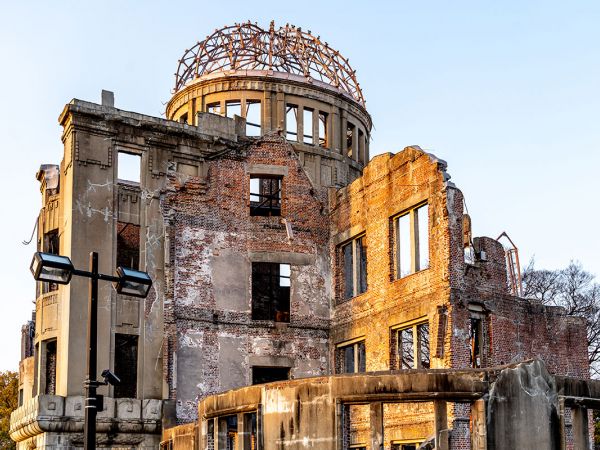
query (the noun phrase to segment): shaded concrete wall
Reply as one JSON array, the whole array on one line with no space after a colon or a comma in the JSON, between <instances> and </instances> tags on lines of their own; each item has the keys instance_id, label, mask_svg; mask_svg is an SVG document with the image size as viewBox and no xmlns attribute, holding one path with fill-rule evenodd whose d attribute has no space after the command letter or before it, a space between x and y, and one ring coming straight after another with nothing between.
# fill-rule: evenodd
<instances>
[{"instance_id":1,"label":"shaded concrete wall","mask_svg":"<svg viewBox=\"0 0 600 450\"><path fill-rule=\"evenodd\" d=\"M589 449L587 430L587 409L597 406L600 399L600 385L598 381L551 376L540 359L512 365L477 371L440 370L344 375L280 382L248 387L208 397L199 404L198 438L191 436L189 425L163 431L163 441L172 444L174 449L188 448L197 441L198 448L224 449L226 444L218 419L254 412L259 415L256 441L262 449L291 448L347 449L356 442L345 434L353 429L348 424L347 407L358 407L362 410L360 419L368 429L367 449L389 449L394 441L411 440L411 434L393 436L394 430L404 419L387 420L386 413L395 408L434 413L433 441L438 449L502 450L512 448L547 450L566 448L564 420L566 411L573 407L573 448ZM453 402L470 406L470 433L465 434L463 427L448 423L446 413ZM239 450L251 449L238 428L229 435ZM189 435L175 446L175 436ZM415 426L411 423L404 433L411 433ZM354 419L354 426L361 422Z\"/></svg>"}]
</instances>

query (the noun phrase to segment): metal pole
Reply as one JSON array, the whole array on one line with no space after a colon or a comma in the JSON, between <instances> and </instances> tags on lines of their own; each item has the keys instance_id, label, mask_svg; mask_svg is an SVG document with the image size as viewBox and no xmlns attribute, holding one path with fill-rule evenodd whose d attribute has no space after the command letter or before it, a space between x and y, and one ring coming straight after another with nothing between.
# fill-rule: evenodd
<instances>
[{"instance_id":1,"label":"metal pole","mask_svg":"<svg viewBox=\"0 0 600 450\"><path fill-rule=\"evenodd\" d=\"M89 284L88 320L87 339L88 350L87 355L87 379L84 384L85 388L85 405L84 428L84 450L96 450L96 417L97 413L96 398L97 352L97 309L98 287L98 255L95 251L90 253L89 269L91 273Z\"/></svg>"}]
</instances>

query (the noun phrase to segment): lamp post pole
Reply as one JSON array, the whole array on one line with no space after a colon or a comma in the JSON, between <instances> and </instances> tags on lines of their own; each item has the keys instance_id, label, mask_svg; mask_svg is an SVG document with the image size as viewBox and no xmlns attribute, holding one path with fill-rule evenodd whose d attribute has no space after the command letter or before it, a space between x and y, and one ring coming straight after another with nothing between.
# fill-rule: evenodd
<instances>
[{"instance_id":1,"label":"lamp post pole","mask_svg":"<svg viewBox=\"0 0 600 450\"><path fill-rule=\"evenodd\" d=\"M96 427L97 405L96 391L97 361L97 309L98 287L98 254L95 252L90 252L89 269L91 275L89 279L88 317L87 332L87 378L85 382L85 404L84 427L84 450L96 450Z\"/></svg>"},{"instance_id":2,"label":"lamp post pole","mask_svg":"<svg viewBox=\"0 0 600 450\"><path fill-rule=\"evenodd\" d=\"M97 411L102 403L98 401L98 397L96 393L97 387L103 385L120 383L120 379L107 369L101 373L106 381L102 382L97 381L97 350L98 280L114 282L117 293L140 298L146 298L152 285L152 281L148 273L121 266L117 268L117 276L101 274L98 269L98 252L91 252L89 262L89 272L75 269L69 257L45 252L36 252L31 262L30 269L36 281L57 283L65 285L69 284L73 275L89 278L88 320L87 325L87 377L84 382L85 396L84 435L84 450L96 450L96 423Z\"/></svg>"}]
</instances>

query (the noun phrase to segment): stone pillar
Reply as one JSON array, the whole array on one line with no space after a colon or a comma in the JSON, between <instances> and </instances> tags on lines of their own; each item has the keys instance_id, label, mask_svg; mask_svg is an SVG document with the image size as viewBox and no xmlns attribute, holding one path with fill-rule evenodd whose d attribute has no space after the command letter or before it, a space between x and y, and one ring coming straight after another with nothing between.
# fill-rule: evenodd
<instances>
[{"instance_id":1,"label":"stone pillar","mask_svg":"<svg viewBox=\"0 0 600 450\"><path fill-rule=\"evenodd\" d=\"M286 128L285 119L286 111L285 98L285 94L279 91L276 95L276 103L277 103L275 115L276 119L274 123L280 129L284 131L284 137L285 135Z\"/></svg>"},{"instance_id":2,"label":"stone pillar","mask_svg":"<svg viewBox=\"0 0 600 450\"><path fill-rule=\"evenodd\" d=\"M338 112L338 108L333 108L328 118L329 122L327 132L328 145L331 151L341 155L342 150L340 138L341 134L340 127L340 117Z\"/></svg>"},{"instance_id":3,"label":"stone pillar","mask_svg":"<svg viewBox=\"0 0 600 450\"><path fill-rule=\"evenodd\" d=\"M438 450L449 450L448 441L448 436L447 429L448 431L447 416L447 405L446 401L442 400L434 400L434 411L435 421L434 425L435 429L435 448Z\"/></svg>"},{"instance_id":4,"label":"stone pillar","mask_svg":"<svg viewBox=\"0 0 600 450\"><path fill-rule=\"evenodd\" d=\"M573 436L573 450L591 450L590 445L588 411L586 407L573 407L572 410Z\"/></svg>"},{"instance_id":5,"label":"stone pillar","mask_svg":"<svg viewBox=\"0 0 600 450\"><path fill-rule=\"evenodd\" d=\"M273 130L272 121L272 113L271 96L271 92L267 91L264 91L264 95L263 100L261 107L261 135Z\"/></svg>"},{"instance_id":6,"label":"stone pillar","mask_svg":"<svg viewBox=\"0 0 600 450\"><path fill-rule=\"evenodd\" d=\"M383 402L374 402L370 404L370 450L383 450L384 441L383 406Z\"/></svg>"}]
</instances>

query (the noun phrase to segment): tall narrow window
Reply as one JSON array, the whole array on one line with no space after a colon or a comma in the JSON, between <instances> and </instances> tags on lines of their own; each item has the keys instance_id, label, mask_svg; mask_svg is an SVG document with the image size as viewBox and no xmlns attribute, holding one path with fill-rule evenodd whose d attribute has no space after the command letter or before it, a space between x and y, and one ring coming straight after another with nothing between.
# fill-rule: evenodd
<instances>
[{"instance_id":1,"label":"tall narrow window","mask_svg":"<svg viewBox=\"0 0 600 450\"><path fill-rule=\"evenodd\" d=\"M252 318L255 320L273 320L279 322L289 322L290 318L290 265L286 264L272 263L256 262L252 264Z\"/></svg>"},{"instance_id":2,"label":"tall narrow window","mask_svg":"<svg viewBox=\"0 0 600 450\"><path fill-rule=\"evenodd\" d=\"M242 117L241 105L241 101L239 100L232 100L226 102L226 117L230 118L234 118L236 115L240 117Z\"/></svg>"},{"instance_id":3,"label":"tall narrow window","mask_svg":"<svg viewBox=\"0 0 600 450\"><path fill-rule=\"evenodd\" d=\"M118 174L117 176L120 181L127 181L136 183L140 183L141 161L141 156L136 154L132 154L124 152L118 152L118 156L117 169Z\"/></svg>"},{"instance_id":4,"label":"tall narrow window","mask_svg":"<svg viewBox=\"0 0 600 450\"><path fill-rule=\"evenodd\" d=\"M238 430L237 415L229 415L231 416L218 417L218 446L219 450L235 450L237 447L238 434Z\"/></svg>"},{"instance_id":5,"label":"tall narrow window","mask_svg":"<svg viewBox=\"0 0 600 450\"><path fill-rule=\"evenodd\" d=\"M115 357L114 372L120 378L121 382L114 387L114 396L117 398L136 398L137 394L137 371L138 349L138 336L126 334L115 334Z\"/></svg>"},{"instance_id":6,"label":"tall narrow window","mask_svg":"<svg viewBox=\"0 0 600 450\"><path fill-rule=\"evenodd\" d=\"M470 347L470 363L471 367L476 368L482 367L482 342L483 344L482 335L482 322L481 318L475 317L471 317L469 323Z\"/></svg>"},{"instance_id":7,"label":"tall narrow window","mask_svg":"<svg viewBox=\"0 0 600 450\"><path fill-rule=\"evenodd\" d=\"M366 291L368 287L367 280L367 248L365 234L353 239L347 243L341 246L340 253L341 264L343 272L343 297L345 301Z\"/></svg>"},{"instance_id":8,"label":"tall narrow window","mask_svg":"<svg viewBox=\"0 0 600 450\"><path fill-rule=\"evenodd\" d=\"M354 144L355 125L354 127L354 125L348 122L347 124L346 135L346 156L350 158L352 158L356 149L353 148Z\"/></svg>"},{"instance_id":9,"label":"tall narrow window","mask_svg":"<svg viewBox=\"0 0 600 450\"><path fill-rule=\"evenodd\" d=\"M246 136L261 136L261 102L257 100L247 100L245 105L246 107L245 115L246 121Z\"/></svg>"},{"instance_id":10,"label":"tall narrow window","mask_svg":"<svg viewBox=\"0 0 600 450\"><path fill-rule=\"evenodd\" d=\"M361 373L366 371L366 361L365 340L358 341L348 344L341 344L337 346L336 353L336 369L337 373Z\"/></svg>"},{"instance_id":11,"label":"tall narrow window","mask_svg":"<svg viewBox=\"0 0 600 450\"><path fill-rule=\"evenodd\" d=\"M329 147L328 138L328 114L320 111L318 116L319 124L319 146L325 148Z\"/></svg>"},{"instance_id":12,"label":"tall narrow window","mask_svg":"<svg viewBox=\"0 0 600 450\"><path fill-rule=\"evenodd\" d=\"M257 447L257 414L255 411L250 413L246 413L243 415L244 425L244 433L243 450L255 450Z\"/></svg>"},{"instance_id":13,"label":"tall narrow window","mask_svg":"<svg viewBox=\"0 0 600 450\"><path fill-rule=\"evenodd\" d=\"M428 205L424 204L409 211L394 219L396 236L396 277L401 278L418 271L423 270L429 267L429 236Z\"/></svg>"},{"instance_id":14,"label":"tall narrow window","mask_svg":"<svg viewBox=\"0 0 600 450\"><path fill-rule=\"evenodd\" d=\"M272 176L251 176L250 181L250 216L281 216L281 199L282 177Z\"/></svg>"},{"instance_id":15,"label":"tall narrow window","mask_svg":"<svg viewBox=\"0 0 600 450\"><path fill-rule=\"evenodd\" d=\"M297 125L298 123L298 106L289 104L286 107L286 139L290 141L298 141Z\"/></svg>"},{"instance_id":16,"label":"tall narrow window","mask_svg":"<svg viewBox=\"0 0 600 450\"><path fill-rule=\"evenodd\" d=\"M402 326L392 329L391 362L392 369L405 369L430 368L430 343L429 326L428 322L421 322L406 326Z\"/></svg>"},{"instance_id":17,"label":"tall narrow window","mask_svg":"<svg viewBox=\"0 0 600 450\"><path fill-rule=\"evenodd\" d=\"M117 256L116 267L123 267L132 268L138 271L139 267L140 243L140 226L129 223L121 222L117 222Z\"/></svg>"},{"instance_id":18,"label":"tall narrow window","mask_svg":"<svg viewBox=\"0 0 600 450\"><path fill-rule=\"evenodd\" d=\"M314 144L313 133L313 109L303 108L303 142L310 145Z\"/></svg>"},{"instance_id":19,"label":"tall narrow window","mask_svg":"<svg viewBox=\"0 0 600 450\"><path fill-rule=\"evenodd\" d=\"M43 251L47 253L56 254L60 254L59 243L59 233L57 228L44 234L43 241ZM58 290L58 284L50 282L42 282L42 293L52 292Z\"/></svg>"},{"instance_id":20,"label":"tall narrow window","mask_svg":"<svg viewBox=\"0 0 600 450\"><path fill-rule=\"evenodd\" d=\"M55 395L56 389L56 379L57 357L57 349L56 340L51 341L47 341L45 346L46 350L45 359L45 394L51 395Z\"/></svg>"}]
</instances>

